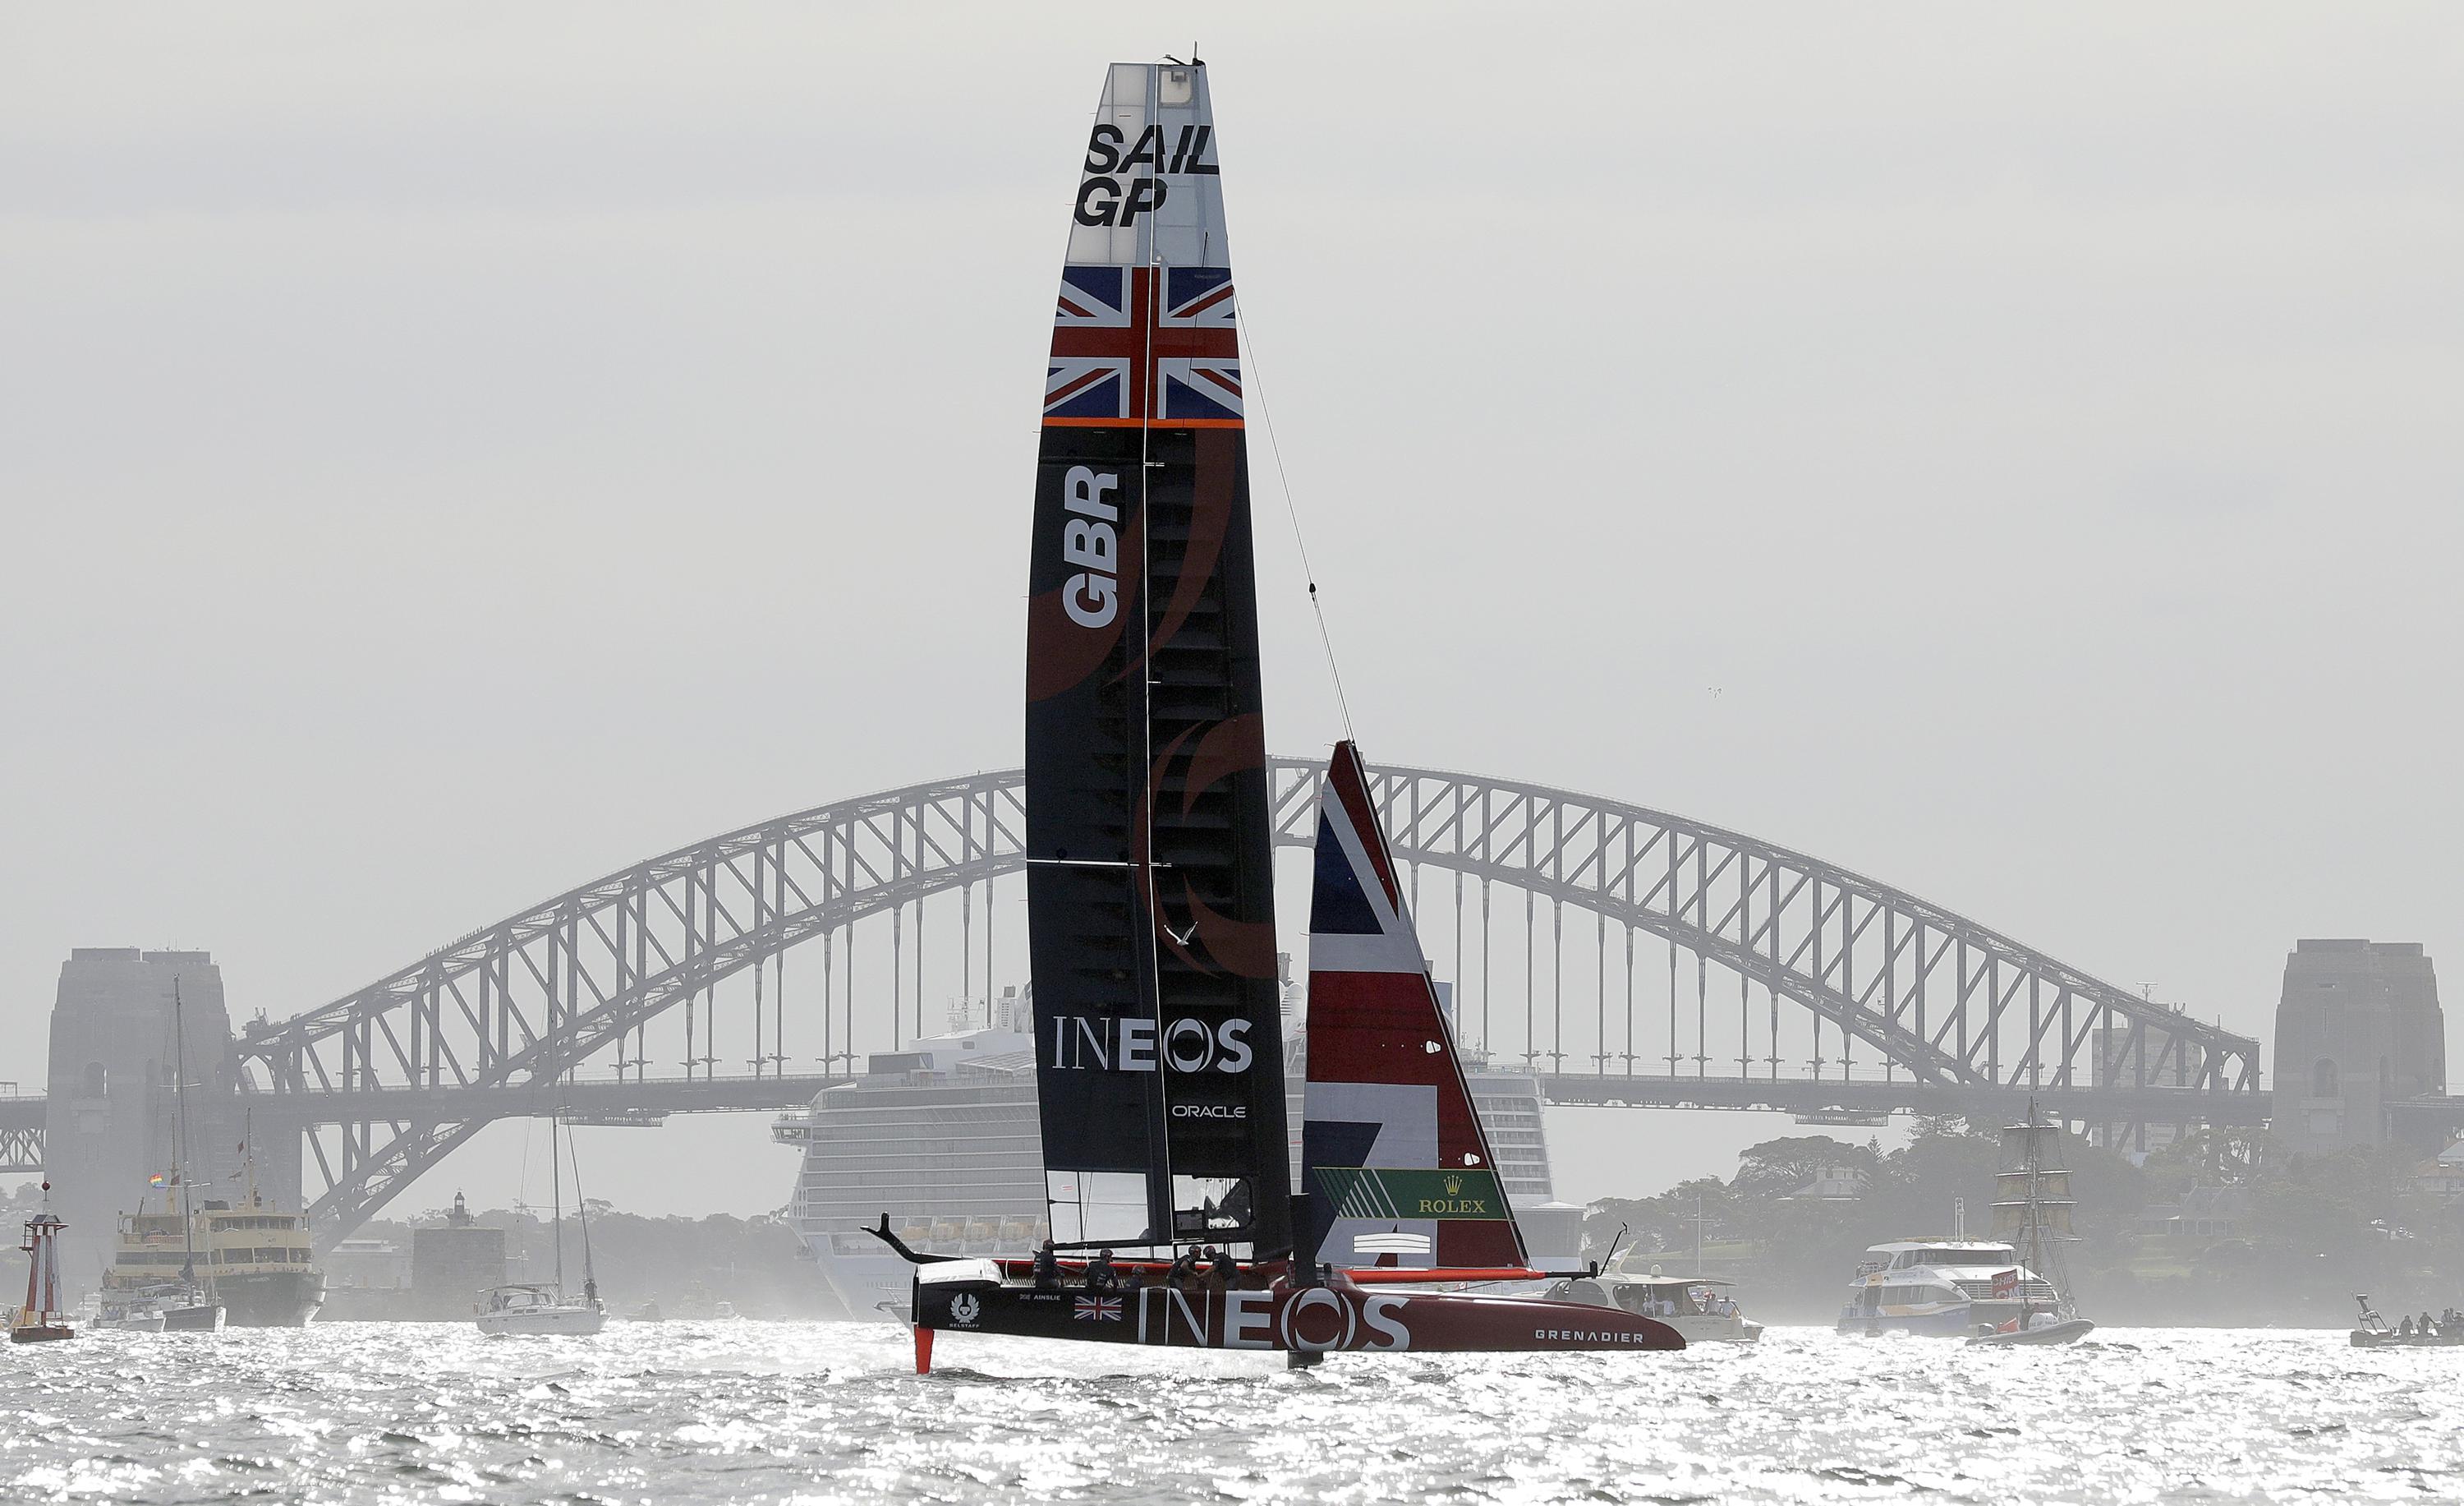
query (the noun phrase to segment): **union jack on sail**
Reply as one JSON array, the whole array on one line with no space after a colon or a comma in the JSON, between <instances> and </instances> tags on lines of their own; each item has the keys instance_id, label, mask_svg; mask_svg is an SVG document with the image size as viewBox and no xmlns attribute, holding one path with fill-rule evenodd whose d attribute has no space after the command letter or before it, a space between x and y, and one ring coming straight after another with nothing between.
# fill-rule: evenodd
<instances>
[{"instance_id":1,"label":"union jack on sail","mask_svg":"<svg viewBox=\"0 0 2464 1506\"><path fill-rule=\"evenodd\" d=\"M1175 427L1238 427L1243 419L1235 305L1229 269L1219 267L1138 267L1066 265L1057 302L1045 408L1046 424L1115 427L1134 423ZM1159 310L1155 291L1159 278L1164 292Z\"/></svg>"}]
</instances>

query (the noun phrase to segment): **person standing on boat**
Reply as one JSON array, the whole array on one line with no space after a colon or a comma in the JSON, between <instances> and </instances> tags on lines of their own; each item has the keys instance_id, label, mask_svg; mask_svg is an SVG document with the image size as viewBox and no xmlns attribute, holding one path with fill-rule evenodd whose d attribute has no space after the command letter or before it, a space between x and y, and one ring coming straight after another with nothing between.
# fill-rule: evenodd
<instances>
[{"instance_id":1,"label":"person standing on boat","mask_svg":"<svg viewBox=\"0 0 2464 1506\"><path fill-rule=\"evenodd\" d=\"M1118 1270L1113 1261L1113 1250L1110 1247L1103 1247L1095 1258L1085 1267L1085 1287L1091 1292L1110 1292L1118 1289L1120 1278Z\"/></svg>"},{"instance_id":2,"label":"person standing on boat","mask_svg":"<svg viewBox=\"0 0 2464 1506\"><path fill-rule=\"evenodd\" d=\"M1040 1292L1058 1291L1062 1284L1053 1239L1045 1238L1035 1253L1033 1263L1033 1276L1035 1288Z\"/></svg>"}]
</instances>

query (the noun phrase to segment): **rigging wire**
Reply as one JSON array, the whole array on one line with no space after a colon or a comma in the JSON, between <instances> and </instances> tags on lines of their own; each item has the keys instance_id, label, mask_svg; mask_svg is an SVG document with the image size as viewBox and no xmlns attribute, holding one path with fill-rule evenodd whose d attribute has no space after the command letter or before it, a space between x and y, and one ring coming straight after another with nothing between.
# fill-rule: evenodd
<instances>
[{"instance_id":1,"label":"rigging wire","mask_svg":"<svg viewBox=\"0 0 2464 1506\"><path fill-rule=\"evenodd\" d=\"M1245 307L1235 296L1234 318L1247 349L1243 385L1247 394L1255 397L1260 418L1275 466L1307 584L1307 593L1318 628L1347 741L1356 741L1351 712L1336 655L1284 459L1264 394L1257 339Z\"/></svg>"}]
</instances>

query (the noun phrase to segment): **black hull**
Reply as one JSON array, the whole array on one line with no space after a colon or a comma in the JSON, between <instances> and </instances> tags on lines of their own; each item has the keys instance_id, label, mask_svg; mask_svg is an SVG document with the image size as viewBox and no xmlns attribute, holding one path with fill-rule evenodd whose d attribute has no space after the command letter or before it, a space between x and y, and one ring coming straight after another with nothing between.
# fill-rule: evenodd
<instances>
[{"instance_id":1,"label":"black hull","mask_svg":"<svg viewBox=\"0 0 2464 1506\"><path fill-rule=\"evenodd\" d=\"M210 1303L165 1306L162 1311L164 1332L214 1332L225 1326L226 1313L220 1306Z\"/></svg>"},{"instance_id":2,"label":"black hull","mask_svg":"<svg viewBox=\"0 0 2464 1506\"><path fill-rule=\"evenodd\" d=\"M1663 1323L1586 1304L1341 1286L1233 1290L1150 1288L1137 1293L1042 1292L985 1281L916 1282L913 1314L918 1329L953 1333L996 1333L1054 1340L1313 1355L1328 1352L1529 1352L1683 1349L1685 1340Z\"/></svg>"},{"instance_id":3,"label":"black hull","mask_svg":"<svg viewBox=\"0 0 2464 1506\"><path fill-rule=\"evenodd\" d=\"M216 1278L216 1296L226 1308L226 1323L231 1327L300 1327L312 1321L324 1300L324 1280L321 1273L311 1270L229 1274Z\"/></svg>"}]
</instances>

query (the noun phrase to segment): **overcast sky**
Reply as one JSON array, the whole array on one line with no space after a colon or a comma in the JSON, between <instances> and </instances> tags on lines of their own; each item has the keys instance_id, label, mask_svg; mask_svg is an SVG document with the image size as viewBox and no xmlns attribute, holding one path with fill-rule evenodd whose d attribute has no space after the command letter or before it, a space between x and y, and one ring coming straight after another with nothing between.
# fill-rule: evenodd
<instances>
[{"instance_id":1,"label":"overcast sky","mask_svg":"<svg viewBox=\"0 0 2464 1506\"><path fill-rule=\"evenodd\" d=\"M2285 950L2304 934L2418 941L2459 967L2464 534L2464 12L2453 7L1452 7L320 5L0 9L0 1078L38 1081L58 963L76 944L210 947L237 1016L314 1007L500 916L645 854L835 796L1018 761L1023 552L1042 357L1079 148L1106 61L1200 49L1210 64L1250 354L1307 530L1367 753L1587 788L1755 832L1932 897L2099 974L2267 1034ZM636 1207L776 1205L794 1158L740 1118L648 1137L594 1188ZM1339 733L1278 493L1259 488L1271 743L1306 753ZM1572 1166L1674 1163L1705 1134L1661 1115L1563 1152Z\"/></svg>"}]
</instances>

